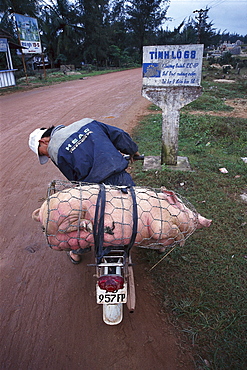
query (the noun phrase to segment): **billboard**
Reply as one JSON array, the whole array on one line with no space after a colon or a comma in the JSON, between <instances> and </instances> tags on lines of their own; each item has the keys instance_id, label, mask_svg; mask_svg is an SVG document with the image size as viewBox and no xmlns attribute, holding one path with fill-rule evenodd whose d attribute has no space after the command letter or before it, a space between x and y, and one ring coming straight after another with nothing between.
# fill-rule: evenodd
<instances>
[{"instance_id":1,"label":"billboard","mask_svg":"<svg viewBox=\"0 0 247 370\"><path fill-rule=\"evenodd\" d=\"M203 44L190 44L186 45L169 45L143 46L143 85L150 86L161 86L165 87L172 86L200 86L203 54Z\"/></svg>"},{"instance_id":2,"label":"billboard","mask_svg":"<svg viewBox=\"0 0 247 370\"><path fill-rule=\"evenodd\" d=\"M22 52L31 54L36 53L40 54L42 53L40 37L38 27L37 19L30 17L18 14L14 14L16 20L16 24L19 36L21 46L25 47L25 49L22 49Z\"/></svg>"}]
</instances>

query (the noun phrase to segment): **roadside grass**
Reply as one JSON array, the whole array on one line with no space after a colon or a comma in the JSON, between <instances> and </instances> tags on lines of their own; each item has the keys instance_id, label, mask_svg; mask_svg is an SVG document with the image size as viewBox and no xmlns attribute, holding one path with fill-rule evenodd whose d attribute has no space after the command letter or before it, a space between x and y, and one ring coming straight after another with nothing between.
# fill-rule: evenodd
<instances>
[{"instance_id":1,"label":"roadside grass","mask_svg":"<svg viewBox=\"0 0 247 370\"><path fill-rule=\"evenodd\" d=\"M167 257L162 260L166 253L160 255L153 251L142 250L139 256L149 262L150 268L160 261L156 267L149 273L159 291L164 310L170 311L171 320L187 335L193 348L196 369L245 370L247 362L247 349L246 333L247 315L246 311L247 267L247 208L240 195L247 191L247 166L241 158L247 155L247 119L207 116L207 109L203 103L205 115L190 115L185 109L180 117L179 155L188 157L193 172L171 171L164 164L161 170L142 171L141 163L136 163L131 170L137 185L156 187L164 186L177 192L189 200L202 215L214 219L210 228L197 230L186 242L184 247L177 246ZM132 135L139 146L139 151L147 155L160 155L161 149L162 116L153 105L152 110L134 131ZM237 93L235 89L228 97L241 97L242 92ZM219 171L223 166L229 171L224 174ZM219 90L211 89L212 95ZM207 93L204 98L207 106Z\"/></svg>"},{"instance_id":2,"label":"roadside grass","mask_svg":"<svg viewBox=\"0 0 247 370\"><path fill-rule=\"evenodd\" d=\"M241 75L238 75L236 71L229 72L227 75L223 75L222 71L217 71L211 70L210 66L207 67L204 61L203 71L203 75L202 84L203 94L197 99L183 108L181 112L188 112L192 110L217 111L231 111L234 109L225 103L225 100L230 99L246 99L247 85L247 68L243 68L241 71ZM217 82L218 79L225 80L226 82ZM230 84L227 80L236 81Z\"/></svg>"},{"instance_id":3,"label":"roadside grass","mask_svg":"<svg viewBox=\"0 0 247 370\"><path fill-rule=\"evenodd\" d=\"M233 108L225 104L225 102L220 98L215 96L211 96L211 95L210 91L204 91L204 94L196 100L184 107L182 111L200 110L211 111L231 111L234 109Z\"/></svg>"},{"instance_id":4,"label":"roadside grass","mask_svg":"<svg viewBox=\"0 0 247 370\"><path fill-rule=\"evenodd\" d=\"M246 77L241 79L232 77L233 80L235 80L235 83L229 83L225 82L219 83L212 81L203 81L202 83L203 91L209 94L217 96L217 98L225 99L244 98L246 99L247 83L247 79ZM247 75L247 70L246 73Z\"/></svg>"}]
</instances>

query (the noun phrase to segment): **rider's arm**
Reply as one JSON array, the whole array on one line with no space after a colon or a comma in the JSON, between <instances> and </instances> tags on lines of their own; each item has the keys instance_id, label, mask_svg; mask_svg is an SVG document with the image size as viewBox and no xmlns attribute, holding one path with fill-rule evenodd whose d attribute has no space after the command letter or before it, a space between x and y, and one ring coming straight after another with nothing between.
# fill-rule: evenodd
<instances>
[{"instance_id":1,"label":"rider's arm","mask_svg":"<svg viewBox=\"0 0 247 370\"><path fill-rule=\"evenodd\" d=\"M116 148L116 149L125 154L128 154L133 155L138 152L138 147L137 145L132 139L128 133L121 129L113 126L110 126L100 122L97 122L101 125L111 141Z\"/></svg>"}]
</instances>

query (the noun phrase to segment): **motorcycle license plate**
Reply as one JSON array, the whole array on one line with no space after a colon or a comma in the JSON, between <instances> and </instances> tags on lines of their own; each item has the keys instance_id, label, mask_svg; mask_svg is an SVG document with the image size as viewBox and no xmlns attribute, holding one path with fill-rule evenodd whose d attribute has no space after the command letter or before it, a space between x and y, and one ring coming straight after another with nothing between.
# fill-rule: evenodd
<instances>
[{"instance_id":1,"label":"motorcycle license plate","mask_svg":"<svg viewBox=\"0 0 247 370\"><path fill-rule=\"evenodd\" d=\"M126 303L127 301L127 285L125 284L123 288L124 289L120 289L117 291L112 293L104 290L100 289L98 285L96 285L97 301L98 304L113 304Z\"/></svg>"}]
</instances>

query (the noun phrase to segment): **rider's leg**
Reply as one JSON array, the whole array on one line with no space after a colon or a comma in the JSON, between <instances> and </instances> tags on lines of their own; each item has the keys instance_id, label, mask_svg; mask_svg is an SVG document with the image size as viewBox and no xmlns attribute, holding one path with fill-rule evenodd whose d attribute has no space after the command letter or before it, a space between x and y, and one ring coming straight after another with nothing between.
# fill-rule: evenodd
<instances>
[{"instance_id":1,"label":"rider's leg","mask_svg":"<svg viewBox=\"0 0 247 370\"><path fill-rule=\"evenodd\" d=\"M68 251L67 254L70 260L73 264L79 264L81 261L81 256L77 254L74 254L72 251Z\"/></svg>"}]
</instances>

